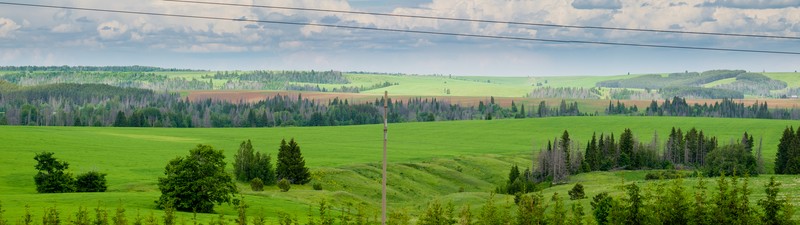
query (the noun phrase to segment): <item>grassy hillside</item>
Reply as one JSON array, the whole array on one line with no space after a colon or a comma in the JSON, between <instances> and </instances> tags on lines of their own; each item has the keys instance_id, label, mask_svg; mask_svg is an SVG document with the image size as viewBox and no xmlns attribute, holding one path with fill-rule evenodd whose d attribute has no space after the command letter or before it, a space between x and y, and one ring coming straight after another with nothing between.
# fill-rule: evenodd
<instances>
[{"instance_id":1,"label":"grassy hillside","mask_svg":"<svg viewBox=\"0 0 800 225\"><path fill-rule=\"evenodd\" d=\"M323 184L324 191L312 191L309 186L297 186L287 193L277 192L274 187L266 192L254 193L244 184L240 185L254 213L263 208L268 217L275 217L277 211L287 211L304 216L309 206L322 199L333 200L335 205L361 204L374 209L379 189L382 134L380 125L363 126L291 128L194 129L57 127L0 127L0 142L4 146L0 156L0 170L6 171L0 178L0 199L10 218L19 218L26 203L34 207L40 216L40 207L56 204L71 214L79 206L94 207L99 203L111 208L123 201L132 216L139 209L144 215L154 208L154 201L159 195L155 184L168 160L185 154L197 143L209 144L225 150L229 164L241 140L252 139L257 150L275 155L281 138L297 138L315 181ZM784 127L798 125L796 121L657 117L559 117L538 119L389 124L390 195L393 209L418 210L426 203L417 199L441 198L458 204L481 204L489 192L506 177L508 166L515 164L529 168L532 143L536 150L568 128L572 138L582 144L595 132L613 132L618 135L624 128L631 128L641 141L648 141L656 131L663 141L672 126L703 129L705 133L719 137L722 143L740 137L743 130L764 139L764 155L770 172L778 140ZM32 178L35 173L33 156L40 151L53 151L56 157L69 162L73 173L97 170L108 174L109 193L36 194ZM607 184L623 177L629 180L641 180L645 173L624 171L581 175L572 179L586 184L589 196L599 190L613 190L614 186ZM554 191L564 191L570 187L560 186L544 191L545 195ZM229 206L219 208L224 214L234 215L234 210ZM784 183L796 184L796 180L786 178Z\"/></svg>"},{"instance_id":2,"label":"grassy hillside","mask_svg":"<svg viewBox=\"0 0 800 225\"><path fill-rule=\"evenodd\" d=\"M799 87L800 85L800 73L794 72L778 72L770 73L772 72L768 72L762 74L766 75L766 76L776 80L780 80L785 82L787 83L789 87Z\"/></svg>"}]
</instances>

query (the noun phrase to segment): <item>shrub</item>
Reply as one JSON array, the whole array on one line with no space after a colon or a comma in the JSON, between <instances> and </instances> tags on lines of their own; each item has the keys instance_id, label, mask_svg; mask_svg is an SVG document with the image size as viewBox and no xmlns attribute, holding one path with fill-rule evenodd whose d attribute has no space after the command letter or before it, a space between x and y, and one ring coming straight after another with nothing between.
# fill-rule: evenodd
<instances>
[{"instance_id":1,"label":"shrub","mask_svg":"<svg viewBox=\"0 0 800 225\"><path fill-rule=\"evenodd\" d=\"M569 197L570 195L570 200L584 199L585 198L584 188L582 184L578 183L577 183L572 189L568 191Z\"/></svg>"},{"instance_id":2,"label":"shrub","mask_svg":"<svg viewBox=\"0 0 800 225\"><path fill-rule=\"evenodd\" d=\"M279 187L282 192L287 192L289 191L291 187L290 182L286 179L281 179L281 180L277 182L277 186Z\"/></svg>"},{"instance_id":3,"label":"shrub","mask_svg":"<svg viewBox=\"0 0 800 225\"><path fill-rule=\"evenodd\" d=\"M315 184L312 184L313 189L316 190L322 190L323 188L322 189L322 184L318 183L313 183Z\"/></svg>"},{"instance_id":4,"label":"shrub","mask_svg":"<svg viewBox=\"0 0 800 225\"><path fill-rule=\"evenodd\" d=\"M259 178L253 178L250 182L250 184L252 191L263 191L264 185L263 181Z\"/></svg>"},{"instance_id":5,"label":"shrub","mask_svg":"<svg viewBox=\"0 0 800 225\"><path fill-rule=\"evenodd\" d=\"M78 175L76 183L76 192L104 192L107 190L106 179L106 174L95 171L91 171L86 173Z\"/></svg>"}]
</instances>

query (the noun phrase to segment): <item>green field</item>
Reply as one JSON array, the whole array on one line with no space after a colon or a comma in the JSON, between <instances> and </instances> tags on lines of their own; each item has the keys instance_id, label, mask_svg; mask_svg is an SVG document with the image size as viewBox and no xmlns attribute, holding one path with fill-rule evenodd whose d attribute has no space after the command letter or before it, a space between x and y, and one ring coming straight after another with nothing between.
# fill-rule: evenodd
<instances>
[{"instance_id":1,"label":"green field","mask_svg":"<svg viewBox=\"0 0 800 225\"><path fill-rule=\"evenodd\" d=\"M252 139L256 150L276 155L280 139L294 137L300 145L315 182L323 184L324 191L312 191L310 185L293 187L288 193L277 192L274 187L264 192L254 193L243 183L239 186L251 206L250 213L263 209L267 217L274 218L278 211L291 212L303 218L310 206L322 199L332 200L336 207L350 203L374 209L379 198L380 163L382 142L382 125L366 125L362 126L287 128L253 128L185 129L71 127L0 127L0 141L3 145L0 162L0 200L12 222L20 217L26 204L32 205L34 215L41 215L41 207L56 205L70 215L80 206L92 208L99 204L112 208L123 201L130 216L139 211L145 215L151 212L159 195L156 182L167 162L174 157L184 155L197 144L209 144L225 150L229 167L239 143L246 139ZM390 209L404 209L415 212L421 209L429 199L438 198L460 205L470 203L475 211L496 185L502 182L511 164L530 167L530 154L568 128L572 138L582 144L590 138L593 132L613 132L618 135L625 128L631 128L640 141L648 141L656 131L663 142L672 126L688 129L693 126L719 138L721 144L740 138L743 131L754 135L757 141L762 136L767 171L771 171L778 141L784 127L799 125L796 121L741 119L659 117L556 117L536 119L389 124ZM101 193L37 194L33 183L35 152L53 151L56 157L69 162L73 173L97 170L108 174L109 191ZM605 190L620 192L614 187L624 180L643 180L644 171L620 171L616 172L598 172L574 176L571 181L585 183L588 197ZM799 193L800 180L795 176L780 176L781 180L791 193ZM753 199L763 194L760 187L767 175L753 180ZM564 194L571 185L563 185L544 190L545 197L554 192ZM232 216L235 212L229 205L217 210ZM499 196L506 205L509 196ZM583 200L584 208L588 209L588 200ZM190 214L180 214L186 219ZM210 215L200 215L205 220ZM690 178L687 183L696 182Z\"/></svg>"},{"instance_id":2,"label":"green field","mask_svg":"<svg viewBox=\"0 0 800 225\"><path fill-rule=\"evenodd\" d=\"M775 72L767 72L769 73L764 73L764 75L773 79L780 80L787 82L788 86L791 87L796 87L800 86L800 73L794 72L781 72L783 73Z\"/></svg>"}]
</instances>

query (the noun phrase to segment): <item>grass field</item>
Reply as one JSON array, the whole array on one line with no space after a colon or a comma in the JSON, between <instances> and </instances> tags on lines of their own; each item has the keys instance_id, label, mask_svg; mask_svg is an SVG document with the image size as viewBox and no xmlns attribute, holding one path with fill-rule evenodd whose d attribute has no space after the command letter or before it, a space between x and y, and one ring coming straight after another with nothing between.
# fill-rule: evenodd
<instances>
[{"instance_id":1,"label":"grass field","mask_svg":"<svg viewBox=\"0 0 800 225\"><path fill-rule=\"evenodd\" d=\"M787 82L788 86L791 87L796 87L800 86L800 73L794 72L769 72L763 74L773 79L780 80Z\"/></svg>"},{"instance_id":2,"label":"grass field","mask_svg":"<svg viewBox=\"0 0 800 225\"><path fill-rule=\"evenodd\" d=\"M122 201L132 217L138 210L145 216L154 210L154 201L159 197L156 182L168 160L185 154L198 143L209 144L224 150L229 164L241 140L252 139L257 150L275 155L281 138L295 138L299 142L308 166L312 168L314 181L323 184L324 191L314 191L308 186L296 186L287 193L278 192L275 188L259 193L251 192L245 184L239 184L254 214L262 208L268 217L275 218L278 211L290 212L303 217L311 206L323 198L333 201L334 205L361 204L374 209L379 198L379 168L382 134L380 125L342 127L190 129L62 127L0 127L0 141L3 145L0 155L0 200L12 221L22 215L25 204L31 204L35 215L41 215L41 207L56 205L71 215L79 205L91 208L99 204L112 208ZM424 207L428 199L437 198L459 205L471 204L476 211L490 191L505 178L509 166L513 164L529 167L531 153L568 128L572 138L582 145L595 132L613 132L618 135L624 128L631 128L640 140L647 142L655 131L663 141L672 125L686 129L697 127L709 135L716 135L722 143L739 138L744 131L764 140L764 154L767 170L771 170L778 140L784 127L798 125L797 121L741 119L655 117L556 117L536 119L389 124L389 172L391 209L404 209L415 212ZM73 173L97 170L108 174L109 193L36 194L32 178L35 173L33 155L43 151L53 151L58 158L69 162ZM588 197L606 189L618 192L614 187L623 180L641 180L645 175L640 170L583 174L571 179L586 185ZM800 194L797 186L800 182L796 176L781 176L781 181L795 193ZM545 190L543 195L548 196L555 192L564 193L572 185L562 185ZM236 213L229 205L217 209L228 216ZM502 202L508 202L509 196L498 196ZM765 176L760 176L754 183L764 182ZM753 197L764 192L755 189ZM202 222L211 215L201 215ZM588 209L588 201L583 201L584 208ZM190 214L180 214L186 219Z\"/></svg>"}]
</instances>

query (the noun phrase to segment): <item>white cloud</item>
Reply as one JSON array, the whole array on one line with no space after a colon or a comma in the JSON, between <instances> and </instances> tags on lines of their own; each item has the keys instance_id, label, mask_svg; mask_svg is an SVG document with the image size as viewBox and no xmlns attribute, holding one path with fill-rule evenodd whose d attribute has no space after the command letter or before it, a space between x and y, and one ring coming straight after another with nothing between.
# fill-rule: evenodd
<instances>
[{"instance_id":1,"label":"white cloud","mask_svg":"<svg viewBox=\"0 0 800 225\"><path fill-rule=\"evenodd\" d=\"M0 38L3 38L12 36L13 32L14 32L20 28L22 27L12 20L7 18L4 18L0 17Z\"/></svg>"},{"instance_id":2,"label":"white cloud","mask_svg":"<svg viewBox=\"0 0 800 225\"><path fill-rule=\"evenodd\" d=\"M0 60L3 62L7 62L15 60L21 56L22 52L20 49L8 49L3 51L1 57L0 55Z\"/></svg>"},{"instance_id":3,"label":"white cloud","mask_svg":"<svg viewBox=\"0 0 800 225\"><path fill-rule=\"evenodd\" d=\"M115 20L113 21L107 22L99 24L97 28L97 31L101 39L113 39L117 38L121 36L127 32L127 26Z\"/></svg>"},{"instance_id":4,"label":"white cloud","mask_svg":"<svg viewBox=\"0 0 800 225\"><path fill-rule=\"evenodd\" d=\"M772 9L794 7L800 7L800 1L796 0L718 0L714 1L707 1L702 4L702 6L717 7L723 7L745 9Z\"/></svg>"},{"instance_id":5,"label":"white cloud","mask_svg":"<svg viewBox=\"0 0 800 225\"><path fill-rule=\"evenodd\" d=\"M304 46L303 42L297 41L284 41L286 42L281 42L279 43L279 47L285 49L290 49L299 48Z\"/></svg>"},{"instance_id":6,"label":"white cloud","mask_svg":"<svg viewBox=\"0 0 800 225\"><path fill-rule=\"evenodd\" d=\"M180 47L174 50L179 52L198 53L203 53L224 52L242 52L247 50L247 47L228 45L229 44L213 43L205 43L203 44L195 44L188 47Z\"/></svg>"},{"instance_id":7,"label":"white cloud","mask_svg":"<svg viewBox=\"0 0 800 225\"><path fill-rule=\"evenodd\" d=\"M51 29L51 32L56 33L72 33L81 32L81 28L80 27L73 24L59 24Z\"/></svg>"},{"instance_id":8,"label":"white cloud","mask_svg":"<svg viewBox=\"0 0 800 225\"><path fill-rule=\"evenodd\" d=\"M320 33L324 31L325 30L324 27L318 26L306 25L301 28L300 31L303 35L305 37L309 37L313 35L315 33Z\"/></svg>"}]
</instances>

